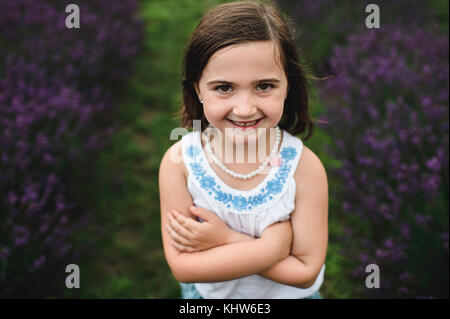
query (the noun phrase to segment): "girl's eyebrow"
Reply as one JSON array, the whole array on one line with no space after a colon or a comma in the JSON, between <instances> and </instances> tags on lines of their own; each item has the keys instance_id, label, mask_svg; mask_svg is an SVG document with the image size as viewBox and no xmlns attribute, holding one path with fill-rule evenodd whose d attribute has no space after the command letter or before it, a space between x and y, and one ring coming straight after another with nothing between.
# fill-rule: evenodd
<instances>
[{"instance_id":1,"label":"girl's eyebrow","mask_svg":"<svg viewBox=\"0 0 450 319\"><path fill-rule=\"evenodd\" d=\"M279 83L281 81L275 78L269 78L267 79L263 79L254 81L253 83L271 82L275 83ZM222 80L215 80L207 82L207 85L215 84L219 83L223 84L232 85L233 83L228 81Z\"/></svg>"}]
</instances>

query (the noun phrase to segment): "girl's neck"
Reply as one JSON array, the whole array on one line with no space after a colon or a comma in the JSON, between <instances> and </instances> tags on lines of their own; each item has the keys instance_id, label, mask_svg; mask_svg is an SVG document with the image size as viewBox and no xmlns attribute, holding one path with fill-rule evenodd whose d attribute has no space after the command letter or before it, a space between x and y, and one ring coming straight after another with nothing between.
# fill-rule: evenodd
<instances>
[{"instance_id":1,"label":"girl's neck","mask_svg":"<svg viewBox=\"0 0 450 319\"><path fill-rule=\"evenodd\" d=\"M250 165L254 164L256 166L262 163L270 153L273 146L276 140L276 131L272 127L271 129L267 129L253 142L246 142L242 144L236 144L228 139L222 131L221 134L212 134L210 141L215 156L225 165L241 164Z\"/></svg>"}]
</instances>

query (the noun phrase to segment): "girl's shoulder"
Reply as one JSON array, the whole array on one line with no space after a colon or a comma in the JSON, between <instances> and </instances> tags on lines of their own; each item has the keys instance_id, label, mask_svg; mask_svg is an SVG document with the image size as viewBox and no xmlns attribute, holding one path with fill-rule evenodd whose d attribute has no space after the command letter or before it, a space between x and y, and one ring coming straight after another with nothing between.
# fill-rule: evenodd
<instances>
[{"instance_id":1,"label":"girl's shoulder","mask_svg":"<svg viewBox=\"0 0 450 319\"><path fill-rule=\"evenodd\" d=\"M171 172L174 174L182 174L185 179L188 175L187 173L182 156L182 140L179 140L171 146L169 148L164 154L160 164L160 179L161 177L161 172Z\"/></svg>"},{"instance_id":2,"label":"girl's shoulder","mask_svg":"<svg viewBox=\"0 0 450 319\"><path fill-rule=\"evenodd\" d=\"M310 148L303 144L301 156L298 163L294 176L297 184L297 187L301 188L301 185L305 185L307 187L312 183L316 183L320 181L326 182L327 178L325 168L320 159Z\"/></svg>"}]
</instances>

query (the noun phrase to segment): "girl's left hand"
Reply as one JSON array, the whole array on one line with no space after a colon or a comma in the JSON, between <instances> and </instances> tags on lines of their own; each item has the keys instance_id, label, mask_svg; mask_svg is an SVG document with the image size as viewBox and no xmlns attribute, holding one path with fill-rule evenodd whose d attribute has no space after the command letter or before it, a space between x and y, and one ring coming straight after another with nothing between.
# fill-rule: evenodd
<instances>
[{"instance_id":1,"label":"girl's left hand","mask_svg":"<svg viewBox=\"0 0 450 319\"><path fill-rule=\"evenodd\" d=\"M232 231L223 220L213 213L205 209L198 207L191 207L190 210L192 214L201 218L204 222L199 222L180 213L174 210L167 214L169 223L164 226L166 228L172 239L172 244L179 252L194 252L208 249L226 244Z\"/></svg>"}]
</instances>

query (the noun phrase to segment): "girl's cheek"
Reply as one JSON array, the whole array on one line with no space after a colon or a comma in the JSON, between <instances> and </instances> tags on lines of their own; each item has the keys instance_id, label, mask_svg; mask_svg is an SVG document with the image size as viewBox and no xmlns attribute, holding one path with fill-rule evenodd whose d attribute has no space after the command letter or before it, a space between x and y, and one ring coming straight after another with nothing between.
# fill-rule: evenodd
<instances>
[{"instance_id":1,"label":"girl's cheek","mask_svg":"<svg viewBox=\"0 0 450 319\"><path fill-rule=\"evenodd\" d=\"M212 108L205 109L205 116L208 120L208 121L213 123L219 121L223 120L227 113L222 111L221 108L217 107L216 108L210 107Z\"/></svg>"}]
</instances>

